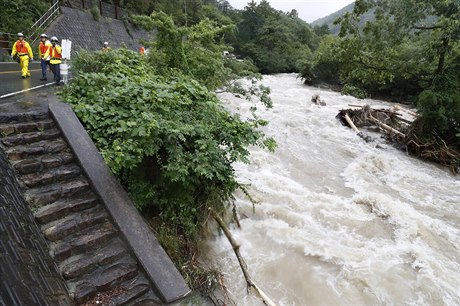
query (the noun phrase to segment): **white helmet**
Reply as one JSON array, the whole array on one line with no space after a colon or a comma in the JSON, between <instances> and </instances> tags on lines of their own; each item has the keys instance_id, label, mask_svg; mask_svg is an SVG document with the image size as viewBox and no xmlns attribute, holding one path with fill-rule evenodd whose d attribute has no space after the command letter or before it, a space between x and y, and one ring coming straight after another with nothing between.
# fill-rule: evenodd
<instances>
[{"instance_id":1,"label":"white helmet","mask_svg":"<svg viewBox=\"0 0 460 306\"><path fill-rule=\"evenodd\" d=\"M20 37L24 37L24 34L22 33L18 33L17 36Z\"/></svg>"},{"instance_id":2,"label":"white helmet","mask_svg":"<svg viewBox=\"0 0 460 306\"><path fill-rule=\"evenodd\" d=\"M47 35L43 33L43 34L40 35L40 38L47 38Z\"/></svg>"},{"instance_id":3,"label":"white helmet","mask_svg":"<svg viewBox=\"0 0 460 306\"><path fill-rule=\"evenodd\" d=\"M50 41L53 41L58 42L58 38L56 36L52 36L54 37L51 37Z\"/></svg>"},{"instance_id":4,"label":"white helmet","mask_svg":"<svg viewBox=\"0 0 460 306\"><path fill-rule=\"evenodd\" d=\"M108 45L108 42L104 42L104 45Z\"/></svg>"}]
</instances>

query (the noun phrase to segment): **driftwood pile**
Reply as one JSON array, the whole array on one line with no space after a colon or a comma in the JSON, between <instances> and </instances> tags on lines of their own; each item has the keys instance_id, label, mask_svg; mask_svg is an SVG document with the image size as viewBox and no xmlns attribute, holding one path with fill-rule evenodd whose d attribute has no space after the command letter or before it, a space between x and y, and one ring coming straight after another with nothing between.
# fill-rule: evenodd
<instances>
[{"instance_id":1,"label":"driftwood pile","mask_svg":"<svg viewBox=\"0 0 460 306\"><path fill-rule=\"evenodd\" d=\"M358 127L362 127L375 126L384 134L386 139L396 144L407 152L421 158L439 163L450 168L454 174L459 173L460 163L460 151L450 146L437 135L433 135L430 140L422 139L417 136L416 129L418 122L416 113L399 106L383 109L376 109L372 108L368 105L349 105L354 109L342 109L336 117L345 125L355 130L357 134L367 142L372 141L372 138L360 131Z\"/></svg>"}]
</instances>

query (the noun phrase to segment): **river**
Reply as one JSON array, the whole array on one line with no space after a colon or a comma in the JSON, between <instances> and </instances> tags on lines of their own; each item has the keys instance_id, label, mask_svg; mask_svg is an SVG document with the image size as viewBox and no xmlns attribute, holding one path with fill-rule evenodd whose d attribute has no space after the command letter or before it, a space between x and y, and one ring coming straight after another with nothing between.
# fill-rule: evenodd
<instances>
[{"instance_id":1,"label":"river","mask_svg":"<svg viewBox=\"0 0 460 306\"><path fill-rule=\"evenodd\" d=\"M263 83L271 87L274 108L266 110L259 104L258 115L271 122L265 129L266 134L275 137L278 147L275 153L251 147L251 164L235 164L239 181L251 184L250 192L259 203L255 208L242 193L236 193L236 204L240 212L242 229L232 229L233 236L241 245L241 252L256 283L279 305L460 305L460 180L441 167L411 157L378 139L372 143L366 143L350 129L341 125L335 117L339 110L353 104L390 105L382 101L360 100L333 92L306 86L292 74L264 76ZM236 305L261 305L260 300L246 293L244 279L230 245L224 236L215 236L207 242L209 260L223 271L227 288ZM228 95L220 96L231 110L245 117L250 116L251 102ZM320 107L309 102L313 94L320 94L328 106Z\"/></svg>"}]
</instances>

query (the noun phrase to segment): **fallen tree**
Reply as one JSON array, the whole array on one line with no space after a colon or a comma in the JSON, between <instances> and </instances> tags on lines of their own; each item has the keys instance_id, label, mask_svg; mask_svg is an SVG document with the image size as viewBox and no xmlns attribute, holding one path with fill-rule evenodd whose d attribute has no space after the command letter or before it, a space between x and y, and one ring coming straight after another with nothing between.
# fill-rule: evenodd
<instances>
[{"instance_id":1,"label":"fallen tree","mask_svg":"<svg viewBox=\"0 0 460 306\"><path fill-rule=\"evenodd\" d=\"M375 109L367 105L350 105L354 109L342 109L337 116L342 123L356 131L359 136L368 141L368 137L363 137L364 134L357 127L376 126L384 134L386 139L396 144L407 152L420 158L432 161L448 167L456 174L460 171L460 148L449 144L436 134L421 138L418 132L419 119L416 113L399 106L388 108Z\"/></svg>"},{"instance_id":2,"label":"fallen tree","mask_svg":"<svg viewBox=\"0 0 460 306\"><path fill-rule=\"evenodd\" d=\"M224 233L232 247L233 250L237 258L244 277L246 281L247 289L248 293L252 289L255 293L262 301L266 306L276 306L276 304L269 298L267 294L260 289L255 283L250 276L247 267L247 265L244 260L239 251L240 245L234 240L233 236L220 216L211 208L209 208L209 212L218 224L221 229Z\"/></svg>"}]
</instances>

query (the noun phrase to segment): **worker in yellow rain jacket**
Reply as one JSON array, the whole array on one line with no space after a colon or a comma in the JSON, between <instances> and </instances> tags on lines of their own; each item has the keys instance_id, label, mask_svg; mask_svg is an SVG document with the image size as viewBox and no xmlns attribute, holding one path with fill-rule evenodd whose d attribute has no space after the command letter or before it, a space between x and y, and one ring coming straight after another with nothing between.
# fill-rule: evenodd
<instances>
[{"instance_id":1,"label":"worker in yellow rain jacket","mask_svg":"<svg viewBox=\"0 0 460 306\"><path fill-rule=\"evenodd\" d=\"M50 66L52 73L53 71L54 79L56 85L60 85L61 78L60 73L60 67L62 55L62 47L58 45L58 41L57 37L53 36L50 40L51 41L51 45L48 49L48 51L44 54L45 58L50 57Z\"/></svg>"},{"instance_id":2,"label":"worker in yellow rain jacket","mask_svg":"<svg viewBox=\"0 0 460 306\"><path fill-rule=\"evenodd\" d=\"M18 39L14 44L12 50L11 58L13 58L17 56L19 57L19 61L22 71L22 78L30 77L30 73L28 68L29 62L30 61L28 60L33 61L33 53L29 43L24 40L24 34L20 33L17 34Z\"/></svg>"},{"instance_id":3,"label":"worker in yellow rain jacket","mask_svg":"<svg viewBox=\"0 0 460 306\"><path fill-rule=\"evenodd\" d=\"M39 56L41 60L42 78L39 80L44 81L48 80L47 79L47 66L49 66L50 57L45 57L45 55L51 45L50 41L47 39L47 35L45 34L41 34L40 37L40 41L38 49L39 51Z\"/></svg>"}]
</instances>

